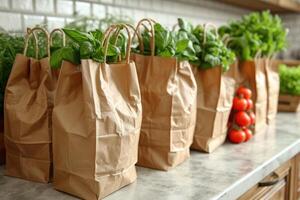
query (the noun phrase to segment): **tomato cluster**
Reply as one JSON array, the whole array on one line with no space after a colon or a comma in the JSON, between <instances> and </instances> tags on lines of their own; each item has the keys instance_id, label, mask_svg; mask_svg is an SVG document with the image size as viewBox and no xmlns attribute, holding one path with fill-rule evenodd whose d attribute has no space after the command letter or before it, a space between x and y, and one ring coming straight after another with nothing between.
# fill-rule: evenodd
<instances>
[{"instance_id":1,"label":"tomato cluster","mask_svg":"<svg viewBox=\"0 0 300 200\"><path fill-rule=\"evenodd\" d=\"M255 115L253 112L253 103L251 99L252 91L246 87L240 86L236 92L236 95L233 100L233 104L231 113L229 118L228 127L228 138L231 142L236 143L240 143L245 142L251 139L253 135L252 133L253 127L255 124Z\"/></svg>"}]
</instances>

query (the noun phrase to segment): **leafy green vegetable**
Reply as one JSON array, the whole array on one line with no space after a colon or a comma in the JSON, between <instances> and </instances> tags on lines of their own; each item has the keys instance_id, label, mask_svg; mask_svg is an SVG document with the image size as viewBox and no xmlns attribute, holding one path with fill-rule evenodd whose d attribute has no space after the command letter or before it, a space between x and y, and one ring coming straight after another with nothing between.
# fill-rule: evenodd
<instances>
[{"instance_id":1,"label":"leafy green vegetable","mask_svg":"<svg viewBox=\"0 0 300 200\"><path fill-rule=\"evenodd\" d=\"M87 33L78 31L71 29L64 28L63 30L66 35L75 42L79 44L79 45L82 44L82 43L87 41L92 42L94 41L94 35L91 33Z\"/></svg>"},{"instance_id":2,"label":"leafy green vegetable","mask_svg":"<svg viewBox=\"0 0 300 200\"><path fill-rule=\"evenodd\" d=\"M223 71L227 71L232 63L234 62L235 58L235 54L231 50L227 48L223 42L219 37L213 30L209 29L205 30L204 27L199 25L194 28L191 24L181 19L178 19L178 24L180 28L178 34L183 38L189 38L189 42L188 44L190 48L188 48L189 51L194 50L190 53L193 53L197 59L189 60L194 64L201 68L205 69L210 68L217 66L222 66Z\"/></svg>"},{"instance_id":3,"label":"leafy green vegetable","mask_svg":"<svg viewBox=\"0 0 300 200\"><path fill-rule=\"evenodd\" d=\"M234 62L235 56L233 52L226 47L218 35L214 34L212 30L207 30L205 35L204 33L204 29L201 25L194 28L193 25L181 19L178 19L179 30L171 32L158 23L154 23L155 43L155 55L165 57L175 57L181 60L187 60L192 63L202 68L209 68L217 66L222 66L224 71L228 70L230 65ZM143 54L147 55L151 54L150 44L151 40L151 35L148 30L144 30L141 35L142 35L144 50ZM135 52L142 53L139 49L141 47L139 46L134 49ZM204 35L206 37L204 40Z\"/></svg>"},{"instance_id":4,"label":"leafy green vegetable","mask_svg":"<svg viewBox=\"0 0 300 200\"><path fill-rule=\"evenodd\" d=\"M155 37L154 35L155 43L155 55L157 56L168 57L175 57L179 59L180 60L185 60L194 61L198 58L195 55L195 50L193 46L193 44L189 37L184 33L180 31L176 32L176 31L173 32L168 30L158 23L154 23L154 29ZM144 50L143 54L146 55L150 55L151 53L150 45L151 39L151 35L148 30L143 30L142 35ZM141 53L143 53L139 50L140 46L139 46L133 50L136 52Z\"/></svg>"},{"instance_id":5,"label":"leafy green vegetable","mask_svg":"<svg viewBox=\"0 0 300 200\"><path fill-rule=\"evenodd\" d=\"M287 30L283 26L280 18L276 15L272 16L269 11L265 11L261 13L256 12L245 16L241 20L232 22L228 25L223 26L219 28L219 34L224 38L228 37L228 46L235 52L239 59L244 60L253 60L258 52L263 56L271 56L277 52L285 49L286 45L286 40Z\"/></svg>"},{"instance_id":6,"label":"leafy green vegetable","mask_svg":"<svg viewBox=\"0 0 300 200\"><path fill-rule=\"evenodd\" d=\"M92 59L98 62L104 62L104 48L102 44L104 37L103 31L97 30L92 31L85 33L87 32L83 32L73 29L68 29L64 28L63 30L68 38L73 41L73 45L56 49L51 55L50 60L50 64L52 68L59 68L63 60L69 61L75 64L79 64L81 59ZM126 53L127 38L122 31L118 36L115 34L111 37L107 52L107 62L117 62L120 55L124 58Z\"/></svg>"},{"instance_id":7,"label":"leafy green vegetable","mask_svg":"<svg viewBox=\"0 0 300 200\"><path fill-rule=\"evenodd\" d=\"M71 62L75 64L79 64L80 62L78 52L71 47L63 47L59 49L58 49L51 54L50 61L50 66L52 66L54 68L59 68L61 65L63 60L65 60Z\"/></svg>"},{"instance_id":8,"label":"leafy green vegetable","mask_svg":"<svg viewBox=\"0 0 300 200\"><path fill-rule=\"evenodd\" d=\"M285 65L280 65L279 67L280 85L280 93L284 94L297 95L299 96L300 94L300 66L294 67L288 67Z\"/></svg>"}]
</instances>

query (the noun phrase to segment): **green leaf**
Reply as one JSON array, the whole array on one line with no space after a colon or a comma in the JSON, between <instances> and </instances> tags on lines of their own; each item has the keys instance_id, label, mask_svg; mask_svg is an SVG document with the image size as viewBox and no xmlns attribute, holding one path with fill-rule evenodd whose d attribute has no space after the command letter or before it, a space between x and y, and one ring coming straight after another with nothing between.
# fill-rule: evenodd
<instances>
[{"instance_id":1,"label":"green leaf","mask_svg":"<svg viewBox=\"0 0 300 200\"><path fill-rule=\"evenodd\" d=\"M69 47L62 47L62 48L57 50L53 52L50 58L50 66L55 69L56 69L60 68L63 60L65 60L71 62L75 64L79 64L80 62L80 58L78 52L76 52L73 48Z\"/></svg>"},{"instance_id":2,"label":"green leaf","mask_svg":"<svg viewBox=\"0 0 300 200\"><path fill-rule=\"evenodd\" d=\"M80 47L80 58L82 59L86 59L91 58L91 57L93 53L93 48L92 44L88 41L86 41L82 43Z\"/></svg>"},{"instance_id":3,"label":"green leaf","mask_svg":"<svg viewBox=\"0 0 300 200\"><path fill-rule=\"evenodd\" d=\"M94 42L94 39L92 35L88 33L77 31L78 30L64 28L63 30L66 35L74 41L78 43L78 44L82 44L82 43L87 41L92 42Z\"/></svg>"},{"instance_id":4,"label":"green leaf","mask_svg":"<svg viewBox=\"0 0 300 200\"><path fill-rule=\"evenodd\" d=\"M179 53L183 51L191 45L192 45L192 42L188 39L185 39L177 41L176 45L176 49L177 53Z\"/></svg>"}]
</instances>

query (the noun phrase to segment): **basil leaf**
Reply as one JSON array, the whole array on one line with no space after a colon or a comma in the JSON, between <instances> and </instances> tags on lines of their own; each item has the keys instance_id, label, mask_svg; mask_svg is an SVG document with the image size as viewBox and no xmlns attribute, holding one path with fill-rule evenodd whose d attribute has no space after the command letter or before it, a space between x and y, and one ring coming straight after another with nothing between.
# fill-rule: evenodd
<instances>
[{"instance_id":1,"label":"basil leaf","mask_svg":"<svg viewBox=\"0 0 300 200\"><path fill-rule=\"evenodd\" d=\"M71 62L75 64L79 64L80 62L80 57L78 53L73 48L69 47L63 47L53 52L50 58L50 66L55 69L56 69L60 68L63 60L65 60Z\"/></svg>"},{"instance_id":2,"label":"basil leaf","mask_svg":"<svg viewBox=\"0 0 300 200\"><path fill-rule=\"evenodd\" d=\"M63 30L66 35L70 38L76 42L80 44L87 41L91 42L95 42L93 41L95 40L91 34L83 32L77 31L78 30L64 28Z\"/></svg>"}]
</instances>

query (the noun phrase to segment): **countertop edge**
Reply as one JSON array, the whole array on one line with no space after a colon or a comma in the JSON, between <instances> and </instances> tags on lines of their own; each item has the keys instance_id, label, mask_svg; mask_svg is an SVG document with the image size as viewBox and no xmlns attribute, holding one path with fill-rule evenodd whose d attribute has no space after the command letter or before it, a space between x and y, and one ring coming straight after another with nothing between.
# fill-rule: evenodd
<instances>
[{"instance_id":1,"label":"countertop edge","mask_svg":"<svg viewBox=\"0 0 300 200\"><path fill-rule=\"evenodd\" d=\"M212 199L213 200L220 200L237 199L254 186L265 177L275 170L288 160L292 158L300 152L300 139L297 140L297 141L293 143L289 146L273 157L269 160L268 160L251 172L237 181L225 190L220 194Z\"/></svg>"}]
</instances>

